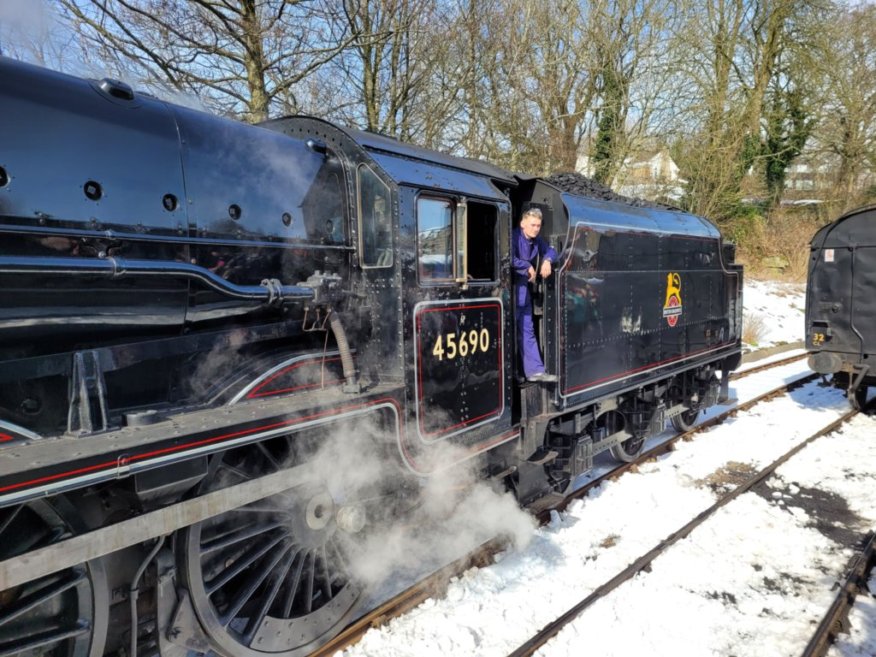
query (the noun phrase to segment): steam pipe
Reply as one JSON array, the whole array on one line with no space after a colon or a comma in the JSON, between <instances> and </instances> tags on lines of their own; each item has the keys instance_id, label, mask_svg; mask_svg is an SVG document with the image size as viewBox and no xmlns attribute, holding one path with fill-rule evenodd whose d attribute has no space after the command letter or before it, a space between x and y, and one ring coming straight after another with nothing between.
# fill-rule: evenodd
<instances>
[{"instance_id":1,"label":"steam pipe","mask_svg":"<svg viewBox=\"0 0 876 657\"><path fill-rule=\"evenodd\" d=\"M345 392L359 392L359 387L357 376L357 371L355 367L343 325L337 313L332 312L328 320L336 341L341 359L343 374L345 378L345 383L344 388Z\"/></svg>"},{"instance_id":2,"label":"steam pipe","mask_svg":"<svg viewBox=\"0 0 876 657\"><path fill-rule=\"evenodd\" d=\"M238 285L226 280L203 267L186 263L170 261L158 261L109 257L103 259L23 256L0 256L0 274L35 274L104 275L111 278L119 278L127 276L180 276L200 281L215 290L231 298L277 303L290 299L312 299L315 291L310 287L284 285L273 279L262 281L261 285Z\"/></svg>"}]
</instances>

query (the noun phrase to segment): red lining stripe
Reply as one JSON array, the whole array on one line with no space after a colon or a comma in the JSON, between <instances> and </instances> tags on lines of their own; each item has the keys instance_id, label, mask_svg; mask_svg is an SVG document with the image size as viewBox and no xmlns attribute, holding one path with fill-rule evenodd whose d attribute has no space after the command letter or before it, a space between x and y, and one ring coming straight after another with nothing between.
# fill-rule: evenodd
<instances>
[{"instance_id":1,"label":"red lining stripe","mask_svg":"<svg viewBox=\"0 0 876 657\"><path fill-rule=\"evenodd\" d=\"M276 372L253 389L247 396L249 399L274 395L297 390L315 387L322 385L322 383L304 384L290 388L278 390L270 390L262 392L258 392L266 386L282 375L301 366L317 364L321 365L328 362L340 361L340 356L330 358L313 358L294 363ZM340 379L332 379L330 383L340 382Z\"/></svg>"},{"instance_id":2,"label":"red lining stripe","mask_svg":"<svg viewBox=\"0 0 876 657\"><path fill-rule=\"evenodd\" d=\"M421 327L422 315L428 312L438 312L452 310L478 309L489 308L498 310L497 353L497 371L499 375L499 398L502 399L504 382L504 370L502 360L502 333L504 329L502 322L501 304L496 301L476 305L470 304L460 304L453 306L441 306L423 309L416 314L416 333L419 353L417 379L418 377L418 406L424 410L423 414L419 415L419 428L421 435L425 437L440 436L452 431L457 428L466 426L491 416L499 416L501 409L501 401L494 410L482 415L456 424L439 431L429 432L425 430L424 424L425 406L422 402L424 398L423 373L424 358L422 352Z\"/></svg>"},{"instance_id":3,"label":"red lining stripe","mask_svg":"<svg viewBox=\"0 0 876 657\"><path fill-rule=\"evenodd\" d=\"M343 380L335 378L324 382L305 384L289 388L277 389L261 392L257 394L251 393L247 395L247 399L254 399L272 396L301 390L317 388L331 384L339 384Z\"/></svg>"},{"instance_id":4,"label":"red lining stripe","mask_svg":"<svg viewBox=\"0 0 876 657\"><path fill-rule=\"evenodd\" d=\"M678 357L650 363L641 367L608 376L601 379L594 380L571 388L564 389L564 394L576 391L602 383L621 378L654 367L659 367L674 362L697 356L699 354L715 350L734 343L731 341L708 347L699 351L687 353Z\"/></svg>"},{"instance_id":5,"label":"red lining stripe","mask_svg":"<svg viewBox=\"0 0 876 657\"><path fill-rule=\"evenodd\" d=\"M53 475L49 475L20 483L0 487L0 493L96 471L118 467L153 457L184 450L266 430L286 426L293 426L307 420L327 416L337 415L352 409L365 407L387 402L392 403L398 409L397 401L392 398L385 398L364 404L352 405L279 422L221 435L175 446L160 449L129 457L121 456L114 461L109 461Z\"/></svg>"}]
</instances>

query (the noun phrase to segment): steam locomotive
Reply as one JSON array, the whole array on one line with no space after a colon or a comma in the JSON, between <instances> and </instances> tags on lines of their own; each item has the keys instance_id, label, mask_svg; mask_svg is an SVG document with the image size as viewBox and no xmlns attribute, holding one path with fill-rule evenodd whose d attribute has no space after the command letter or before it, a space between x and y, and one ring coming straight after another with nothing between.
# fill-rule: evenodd
<instances>
[{"instance_id":1,"label":"steam locomotive","mask_svg":"<svg viewBox=\"0 0 876 657\"><path fill-rule=\"evenodd\" d=\"M742 271L715 226L705 219L667 208L588 198L550 182L307 117L290 117L250 126L163 102L108 78L92 82L2 58L0 69L0 262L0 655L304 655L339 631L362 599L362 588L345 567L345 536L366 532L376 514L399 513L410 484L466 464L534 508L568 489L602 451L630 461L668 420L681 429L727 393L727 375L740 361ZM541 208L544 235L560 254L554 276L538 284L535 317L546 364L559 382L534 384L523 381L516 346L510 264L511 231L523 210ZM380 481L349 482L341 495L310 466L328 440L339 441L346 457L376 457L391 467Z\"/></svg>"},{"instance_id":2,"label":"steam locomotive","mask_svg":"<svg viewBox=\"0 0 876 657\"><path fill-rule=\"evenodd\" d=\"M808 364L815 372L832 376L833 385L846 391L851 406L860 410L865 405L869 387L876 385L876 374L869 365L869 358L876 353L876 307L872 293L876 279L876 231L874 227L876 207L870 206L852 210L816 232L810 243L811 251L808 270L805 318L806 330L806 347L809 352Z\"/></svg>"}]
</instances>

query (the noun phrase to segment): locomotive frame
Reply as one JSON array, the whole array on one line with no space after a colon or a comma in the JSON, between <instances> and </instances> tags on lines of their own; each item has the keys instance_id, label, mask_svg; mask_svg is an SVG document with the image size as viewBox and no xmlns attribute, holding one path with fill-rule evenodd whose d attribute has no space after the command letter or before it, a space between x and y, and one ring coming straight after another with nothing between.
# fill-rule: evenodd
<instances>
[{"instance_id":1,"label":"locomotive frame","mask_svg":"<svg viewBox=\"0 0 876 657\"><path fill-rule=\"evenodd\" d=\"M630 461L669 419L678 427L690 426L700 411L727 397L728 374L740 361L742 271L712 223L682 212L584 198L542 180L512 174L490 164L451 156L308 117L288 117L249 127L157 101L113 80L85 81L4 59L0 61L0 103L24 125L0 129L0 330L6 338L0 365L0 652L93 655L148 648L164 657L211 650L224 655L303 655L337 631L352 615L362 590L343 568L346 536L368 531L368 519L403 505L418 481L468 461L533 508L568 489L602 451ZM560 254L554 278L541 282L537 327L548 367L560 375L557 386L524 383L517 360L510 271L511 227L529 206L543 210L543 232ZM333 435L389 464L385 477L338 497L308 467Z\"/></svg>"}]
</instances>

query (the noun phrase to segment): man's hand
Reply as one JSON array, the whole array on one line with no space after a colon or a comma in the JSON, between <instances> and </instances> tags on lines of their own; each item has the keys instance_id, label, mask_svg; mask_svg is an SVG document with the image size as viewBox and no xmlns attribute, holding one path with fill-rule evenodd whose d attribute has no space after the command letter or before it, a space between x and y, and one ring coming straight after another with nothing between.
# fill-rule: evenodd
<instances>
[{"instance_id":1,"label":"man's hand","mask_svg":"<svg viewBox=\"0 0 876 657\"><path fill-rule=\"evenodd\" d=\"M533 266L530 265L529 269L528 270L528 281L530 282L534 282L536 277L536 272Z\"/></svg>"},{"instance_id":2,"label":"man's hand","mask_svg":"<svg viewBox=\"0 0 876 657\"><path fill-rule=\"evenodd\" d=\"M548 260L544 260L541 265L540 271L542 278L547 278L551 276L552 272L552 263Z\"/></svg>"}]
</instances>

